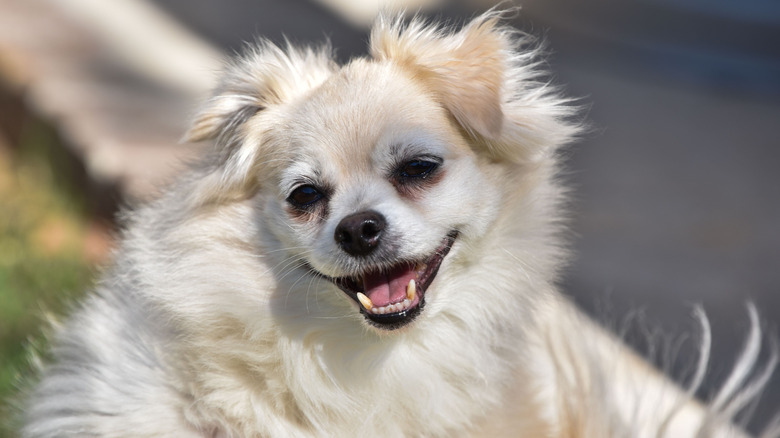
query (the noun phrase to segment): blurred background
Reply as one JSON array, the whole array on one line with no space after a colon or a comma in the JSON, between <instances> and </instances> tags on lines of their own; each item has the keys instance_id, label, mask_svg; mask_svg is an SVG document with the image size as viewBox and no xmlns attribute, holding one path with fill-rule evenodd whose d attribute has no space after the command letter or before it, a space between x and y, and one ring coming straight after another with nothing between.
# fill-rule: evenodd
<instances>
[{"instance_id":1,"label":"blurred background","mask_svg":"<svg viewBox=\"0 0 780 438\"><path fill-rule=\"evenodd\" d=\"M747 301L758 305L767 339L777 339L780 315L780 4L775 0L591 0L525 0L501 5L522 7L510 23L546 41L550 79L579 101L592 131L566 152L566 178L573 189L573 244L577 255L562 283L563 290L591 315L622 334L632 345L677 376L683 376L696 353L695 342L677 343L682 333L697 333L691 310L700 304L711 319L714 341L710 375L700 395L706 398L725 378L748 330ZM203 146L177 144L190 114L215 80L223 56L238 52L255 37L318 44L329 37L340 61L365 53L368 26L381 7L402 7L458 23L496 4L488 0L111 0L0 0L0 400L0 424L7 424L19 382L29 371L27 350L41 347L45 315L60 315L89 286L99 266L109 258L118 206L148 198L181 168L181 160L196 155ZM780 377L775 377L747 427L756 432L780 407Z\"/></svg>"}]
</instances>

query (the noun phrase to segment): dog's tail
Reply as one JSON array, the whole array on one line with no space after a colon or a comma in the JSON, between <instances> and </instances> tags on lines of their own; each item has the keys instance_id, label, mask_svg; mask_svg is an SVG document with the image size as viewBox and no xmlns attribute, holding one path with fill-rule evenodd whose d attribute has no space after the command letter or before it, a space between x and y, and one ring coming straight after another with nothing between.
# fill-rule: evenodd
<instances>
[{"instance_id":1,"label":"dog's tail","mask_svg":"<svg viewBox=\"0 0 780 438\"><path fill-rule=\"evenodd\" d=\"M556 377L556 401L560 414L560 435L571 438L601 436L610 437L657 438L675 438L748 437L743 428L753 413L780 359L777 340L763 336L757 309L751 303L748 307L750 327L744 346L726 380L709 400L701 402L695 396L702 386L711 364L710 352L712 339L709 321L701 307L694 310L694 316L699 325L698 356L690 378L683 388L678 387L611 335L581 315L571 315L574 327L554 328L547 332L545 343L550 352ZM759 438L780 438L780 413L765 426ZM556 326L564 319L558 316ZM561 337L568 332L569 338Z\"/></svg>"},{"instance_id":2,"label":"dog's tail","mask_svg":"<svg viewBox=\"0 0 780 438\"><path fill-rule=\"evenodd\" d=\"M777 340L769 339L769 358L763 361L759 359L762 348L762 332L758 314L754 305L750 303L747 308L750 319L750 331L746 339L744 347L729 376L708 404L707 413L697 436L702 438L714 435L714 431L727 422L743 423L749 420L751 413L761 397L778 364L779 356ZM709 323L702 309L696 307L695 315L701 326L703 335L701 351L695 376L687 392L692 396L703 380L709 360L709 355L711 340ZM780 438L780 413L773 418L760 435L763 438Z\"/></svg>"}]
</instances>

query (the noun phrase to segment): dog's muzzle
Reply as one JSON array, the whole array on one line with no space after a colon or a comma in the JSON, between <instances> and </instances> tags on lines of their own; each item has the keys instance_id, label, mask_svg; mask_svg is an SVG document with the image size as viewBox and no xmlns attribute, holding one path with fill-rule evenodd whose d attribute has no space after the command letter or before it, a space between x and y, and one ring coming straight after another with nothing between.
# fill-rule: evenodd
<instances>
[{"instance_id":1,"label":"dog's muzzle","mask_svg":"<svg viewBox=\"0 0 780 438\"><path fill-rule=\"evenodd\" d=\"M431 255L422 260L402 260L394 262L387 268L388 263L382 263L382 267L369 268L357 275L330 279L359 305L361 312L373 326L383 329L390 330L402 327L415 319L424 307L425 293L435 278L443 260L449 252L458 235L458 231L452 231L445 236L440 244ZM333 238L342 250L356 258L364 258L370 255L380 247L387 224L385 219L380 213L368 210L345 217L336 228Z\"/></svg>"}]
</instances>

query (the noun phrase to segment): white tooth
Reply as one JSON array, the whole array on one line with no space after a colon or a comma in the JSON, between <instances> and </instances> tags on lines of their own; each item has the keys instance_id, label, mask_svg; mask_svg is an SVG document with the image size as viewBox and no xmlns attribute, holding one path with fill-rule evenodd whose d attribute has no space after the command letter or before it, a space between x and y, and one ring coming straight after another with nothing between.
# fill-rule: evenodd
<instances>
[{"instance_id":1,"label":"white tooth","mask_svg":"<svg viewBox=\"0 0 780 438\"><path fill-rule=\"evenodd\" d=\"M411 304L411 300L407 299L406 298L403 302L403 309L405 309L409 308L410 304Z\"/></svg>"},{"instance_id":2,"label":"white tooth","mask_svg":"<svg viewBox=\"0 0 780 438\"><path fill-rule=\"evenodd\" d=\"M372 308L371 311L374 314L378 314L379 312L378 308Z\"/></svg>"},{"instance_id":3,"label":"white tooth","mask_svg":"<svg viewBox=\"0 0 780 438\"><path fill-rule=\"evenodd\" d=\"M410 302L413 301L416 295L416 287L415 280L411 279L407 287L406 292L406 297Z\"/></svg>"},{"instance_id":4,"label":"white tooth","mask_svg":"<svg viewBox=\"0 0 780 438\"><path fill-rule=\"evenodd\" d=\"M373 304L370 298L365 295L365 294L358 292L357 297L360 302L366 310L371 310L373 306Z\"/></svg>"}]
</instances>

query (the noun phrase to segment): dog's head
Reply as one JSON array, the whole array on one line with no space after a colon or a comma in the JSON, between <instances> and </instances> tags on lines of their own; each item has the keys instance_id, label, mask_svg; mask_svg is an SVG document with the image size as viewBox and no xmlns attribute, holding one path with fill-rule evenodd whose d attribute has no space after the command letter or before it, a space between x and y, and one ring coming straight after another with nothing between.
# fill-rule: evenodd
<instances>
[{"instance_id":1,"label":"dog's head","mask_svg":"<svg viewBox=\"0 0 780 438\"><path fill-rule=\"evenodd\" d=\"M457 253L460 245L478 246L502 210L508 191L505 179L513 169L541 161L572 136L575 128L565 121L569 108L536 79L531 64L535 54L517 49L524 40L514 32L498 25L498 13L487 13L454 33L427 26L418 20L408 24L380 20L372 32L370 58L358 59L340 68L331 61L327 50L280 49L267 42L229 68L220 88L193 125L187 137L191 140L215 138L223 153L222 163L208 183L211 197L258 195L266 226L289 257L309 275L332 282L348 296L370 324L383 329L402 327L422 312L426 300L437 287L437 275L443 267L457 268L448 255Z\"/></svg>"}]
</instances>

